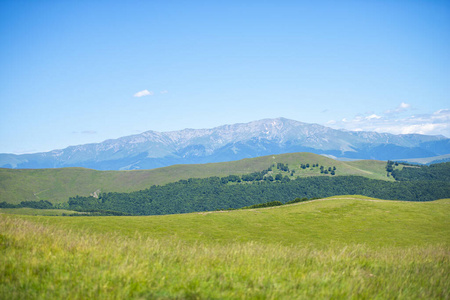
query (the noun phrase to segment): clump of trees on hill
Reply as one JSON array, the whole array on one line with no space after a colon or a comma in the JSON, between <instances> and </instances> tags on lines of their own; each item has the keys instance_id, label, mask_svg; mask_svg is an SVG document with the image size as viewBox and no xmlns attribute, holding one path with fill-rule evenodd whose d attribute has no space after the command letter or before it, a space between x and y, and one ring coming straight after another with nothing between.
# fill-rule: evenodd
<instances>
[{"instance_id":1,"label":"clump of trees on hill","mask_svg":"<svg viewBox=\"0 0 450 300\"><path fill-rule=\"evenodd\" d=\"M398 163L393 161L388 160L385 168L387 173L387 177L391 177L390 176L394 170L395 166L398 166Z\"/></svg>"},{"instance_id":2,"label":"clump of trees on hill","mask_svg":"<svg viewBox=\"0 0 450 300\"><path fill-rule=\"evenodd\" d=\"M320 173L322 174L326 174L335 175L336 173L336 168L335 166L331 167L327 167L320 165ZM300 168L304 170L308 169L312 170L317 167L319 167L319 163L308 164L310 163L300 163ZM288 166L288 164L278 163L277 163L276 167L280 170L285 172L289 172L290 170ZM296 170L292 170L291 172L291 176L294 176Z\"/></svg>"},{"instance_id":3,"label":"clump of trees on hill","mask_svg":"<svg viewBox=\"0 0 450 300\"><path fill-rule=\"evenodd\" d=\"M288 164L281 163L277 163L277 169L278 169L282 171L289 172L289 169Z\"/></svg>"}]
</instances>

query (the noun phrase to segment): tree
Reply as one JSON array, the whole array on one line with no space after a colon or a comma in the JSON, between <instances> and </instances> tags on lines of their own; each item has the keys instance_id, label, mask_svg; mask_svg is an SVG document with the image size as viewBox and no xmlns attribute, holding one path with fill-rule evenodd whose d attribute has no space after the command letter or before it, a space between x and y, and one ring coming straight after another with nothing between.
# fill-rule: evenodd
<instances>
[{"instance_id":1,"label":"tree","mask_svg":"<svg viewBox=\"0 0 450 300\"><path fill-rule=\"evenodd\" d=\"M388 161L386 167L386 171L389 173L393 171L394 169L394 162L389 160Z\"/></svg>"},{"instance_id":2,"label":"tree","mask_svg":"<svg viewBox=\"0 0 450 300\"><path fill-rule=\"evenodd\" d=\"M286 175L282 178L281 182L285 183L290 181L290 178Z\"/></svg>"},{"instance_id":3,"label":"tree","mask_svg":"<svg viewBox=\"0 0 450 300\"><path fill-rule=\"evenodd\" d=\"M281 181L283 177L282 174L278 173L277 175L276 173L275 180Z\"/></svg>"}]
</instances>

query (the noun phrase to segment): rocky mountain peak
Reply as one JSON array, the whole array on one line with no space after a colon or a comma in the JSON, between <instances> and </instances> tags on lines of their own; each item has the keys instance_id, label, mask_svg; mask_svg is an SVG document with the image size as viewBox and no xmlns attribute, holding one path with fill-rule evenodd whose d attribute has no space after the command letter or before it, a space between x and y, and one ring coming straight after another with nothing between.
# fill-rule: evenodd
<instances>
[{"instance_id":1,"label":"rocky mountain peak","mask_svg":"<svg viewBox=\"0 0 450 300\"><path fill-rule=\"evenodd\" d=\"M310 152L348 158L377 159L414 158L450 154L450 141L444 137L419 135L397 135L373 132L356 132L337 130L316 124L310 124L284 118L258 120L247 123L224 125L208 129L187 129L167 132L147 131L143 133L97 143L73 146L64 149L41 153L22 155L0 154L0 167L21 168L38 168L80 166L103 170L152 168L181 163L202 163L234 160L248 157L293 152Z\"/></svg>"}]
</instances>

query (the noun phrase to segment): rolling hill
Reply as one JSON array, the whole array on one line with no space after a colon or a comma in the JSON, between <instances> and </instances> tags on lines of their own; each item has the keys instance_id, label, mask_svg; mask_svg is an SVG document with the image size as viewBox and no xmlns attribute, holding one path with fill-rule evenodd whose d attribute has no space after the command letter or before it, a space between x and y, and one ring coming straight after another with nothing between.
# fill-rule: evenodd
<instances>
[{"instance_id":1,"label":"rolling hill","mask_svg":"<svg viewBox=\"0 0 450 300\"><path fill-rule=\"evenodd\" d=\"M68 229L94 230L103 233L117 233L132 237L138 231L141 235L158 239L164 239L172 237L195 243L197 241L211 242L218 241L226 243L235 241L248 242L258 242L274 244L281 243L285 245L300 243L306 243L325 247L331 243L356 244L366 244L377 247L382 246L406 246L443 243L450 244L450 218L448 212L449 198L428 202L415 202L391 201L356 195L342 195L287 205L246 210L198 212L194 213L156 216L141 216L107 217L47 218L43 217L38 219ZM24 216L24 218L35 219L35 217Z\"/></svg>"},{"instance_id":2,"label":"rolling hill","mask_svg":"<svg viewBox=\"0 0 450 300\"><path fill-rule=\"evenodd\" d=\"M180 165L148 170L116 171L100 171L81 168L39 169L0 169L0 202L4 201L15 204L25 201L47 200L53 203L59 203L66 202L69 197L77 195L88 196L96 192L130 192L145 189L153 185L161 185L183 179L194 178L204 178L214 176L240 175L263 170L276 163L287 163L291 169L296 171L295 176L322 176L317 169L313 170L300 168L300 164L315 163L328 167L336 166L336 175L358 175L374 179L389 180L394 179L386 177L385 162L372 160L350 161L339 161L320 155L309 153L291 153L287 154L274 155L229 162L192 165Z\"/></svg>"}]
</instances>

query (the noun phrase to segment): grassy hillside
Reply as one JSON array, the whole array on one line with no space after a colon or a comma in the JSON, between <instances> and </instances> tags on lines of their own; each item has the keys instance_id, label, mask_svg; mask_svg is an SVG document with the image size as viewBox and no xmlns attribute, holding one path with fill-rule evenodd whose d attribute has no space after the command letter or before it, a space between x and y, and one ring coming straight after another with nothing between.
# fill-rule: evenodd
<instances>
[{"instance_id":1,"label":"grassy hillside","mask_svg":"<svg viewBox=\"0 0 450 300\"><path fill-rule=\"evenodd\" d=\"M226 176L231 174L240 175L263 170L278 162L289 164L289 168L295 171L295 176L317 176L321 175L317 167L313 170L300 168L301 163L317 163L326 167L337 166L336 175L360 175L375 179L390 180L386 177L385 168L385 162L379 161L364 161L346 162L338 161L322 156L310 153L293 153L289 154L275 155L229 162L194 165L181 165L149 170L123 171L101 171L79 168L47 169L0 169L0 202L4 201L15 204L25 201L40 200L47 200L53 203L59 203L67 201L69 197L74 195L87 196L96 191L109 192L129 192L144 189L154 185L160 185L188 178L203 178L213 176Z\"/></svg>"},{"instance_id":2,"label":"grassy hillside","mask_svg":"<svg viewBox=\"0 0 450 300\"><path fill-rule=\"evenodd\" d=\"M80 229L106 233L118 233L131 237L137 232L143 237L160 238L174 237L187 241L214 241L229 242L238 241L242 242L255 241L266 243L277 243L288 244L304 243L324 246L334 242L369 244L373 246L409 246L418 244L439 243L444 242L450 244L450 225L449 208L450 200L441 200L429 202L407 202L380 200L362 196L338 196L323 199L264 209L211 212L156 216L110 217L85 217L33 218L33 220L42 221L69 229Z\"/></svg>"},{"instance_id":3,"label":"grassy hillside","mask_svg":"<svg viewBox=\"0 0 450 300\"><path fill-rule=\"evenodd\" d=\"M411 299L447 299L450 294L450 234L449 199L430 202L402 202L386 201L354 196L342 196L274 208L164 216L138 217L50 217L0 215L0 299L39 298L51 299L72 298L91 298L100 299L123 298L234 299L238 298L291 299L346 299L350 298Z\"/></svg>"}]
</instances>

